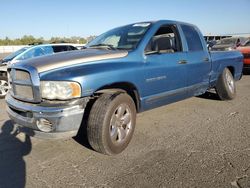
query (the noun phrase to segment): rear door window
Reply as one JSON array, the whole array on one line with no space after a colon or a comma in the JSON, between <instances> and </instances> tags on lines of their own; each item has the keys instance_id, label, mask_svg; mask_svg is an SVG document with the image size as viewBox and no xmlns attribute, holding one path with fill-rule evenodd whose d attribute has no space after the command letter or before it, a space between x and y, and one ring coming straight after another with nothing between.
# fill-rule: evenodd
<instances>
[{"instance_id":1,"label":"rear door window","mask_svg":"<svg viewBox=\"0 0 250 188\"><path fill-rule=\"evenodd\" d=\"M52 46L53 49L55 53L66 51L67 51L67 47L65 46Z\"/></svg>"},{"instance_id":2,"label":"rear door window","mask_svg":"<svg viewBox=\"0 0 250 188\"><path fill-rule=\"evenodd\" d=\"M204 50L202 44L201 39L199 34L194 27L187 25L181 25L181 27L185 36L187 43L189 51L202 51Z\"/></svg>"},{"instance_id":3,"label":"rear door window","mask_svg":"<svg viewBox=\"0 0 250 188\"><path fill-rule=\"evenodd\" d=\"M68 46L68 50L70 51L71 50L77 50L77 48L73 46Z\"/></svg>"}]
</instances>

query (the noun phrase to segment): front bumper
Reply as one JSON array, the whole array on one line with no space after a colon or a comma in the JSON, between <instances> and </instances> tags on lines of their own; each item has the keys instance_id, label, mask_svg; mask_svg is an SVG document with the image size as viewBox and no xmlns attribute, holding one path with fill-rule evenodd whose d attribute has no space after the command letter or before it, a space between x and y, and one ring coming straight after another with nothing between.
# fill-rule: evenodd
<instances>
[{"instance_id":1,"label":"front bumper","mask_svg":"<svg viewBox=\"0 0 250 188\"><path fill-rule=\"evenodd\" d=\"M80 127L82 120L84 112L85 107L88 101L84 99L82 103L75 103L74 105L62 106L41 106L38 104L34 104L22 102L13 98L10 94L7 94L6 99L7 107L7 111L10 118L21 128L20 130L31 136L42 138L65 138L72 137L76 135ZM37 126L37 121L41 119L41 118L45 119L51 122L52 131L48 133L40 130Z\"/></svg>"},{"instance_id":2,"label":"front bumper","mask_svg":"<svg viewBox=\"0 0 250 188\"><path fill-rule=\"evenodd\" d=\"M7 65L0 65L0 72L6 72L7 74Z\"/></svg>"}]
</instances>

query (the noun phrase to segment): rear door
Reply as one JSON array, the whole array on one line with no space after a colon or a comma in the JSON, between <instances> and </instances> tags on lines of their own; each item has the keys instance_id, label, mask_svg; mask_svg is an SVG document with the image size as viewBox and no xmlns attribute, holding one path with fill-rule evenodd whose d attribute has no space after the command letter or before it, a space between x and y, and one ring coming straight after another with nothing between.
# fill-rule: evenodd
<instances>
[{"instance_id":1,"label":"rear door","mask_svg":"<svg viewBox=\"0 0 250 188\"><path fill-rule=\"evenodd\" d=\"M187 56L187 62L186 66L187 72L187 85L188 93L190 96L194 96L199 95L205 92L209 86L209 80L210 76L211 64L210 56L205 44L203 44L203 40L201 40L201 37L203 37L200 33L198 29L198 28L188 25L181 25L182 30L185 37L188 49Z\"/></svg>"}]
</instances>

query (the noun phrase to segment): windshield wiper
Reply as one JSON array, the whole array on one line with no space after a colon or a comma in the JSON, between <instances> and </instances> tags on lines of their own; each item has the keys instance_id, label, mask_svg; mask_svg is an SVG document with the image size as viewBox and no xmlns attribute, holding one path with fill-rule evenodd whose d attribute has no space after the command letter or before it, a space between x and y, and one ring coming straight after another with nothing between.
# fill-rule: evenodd
<instances>
[{"instance_id":1,"label":"windshield wiper","mask_svg":"<svg viewBox=\"0 0 250 188\"><path fill-rule=\"evenodd\" d=\"M113 45L101 43L99 44L97 44L89 46L89 48L102 47L107 48L111 50L116 50L116 49Z\"/></svg>"}]
</instances>

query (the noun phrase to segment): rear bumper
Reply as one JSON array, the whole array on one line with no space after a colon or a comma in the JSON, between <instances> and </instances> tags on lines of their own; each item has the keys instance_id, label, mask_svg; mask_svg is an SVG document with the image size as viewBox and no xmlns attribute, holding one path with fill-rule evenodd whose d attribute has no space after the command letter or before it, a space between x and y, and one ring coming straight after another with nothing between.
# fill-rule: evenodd
<instances>
[{"instance_id":1,"label":"rear bumper","mask_svg":"<svg viewBox=\"0 0 250 188\"><path fill-rule=\"evenodd\" d=\"M60 107L55 107L39 106L39 104L34 104L22 102L13 98L10 94L7 94L6 99L7 107L7 111L9 116L14 122L16 124L20 127L20 130L31 136L48 139L49 138L63 138L72 137L76 135L81 124L86 104L78 105L80 104L69 106ZM45 119L51 123L51 132L43 132L38 128L37 123L41 118Z\"/></svg>"}]
</instances>

